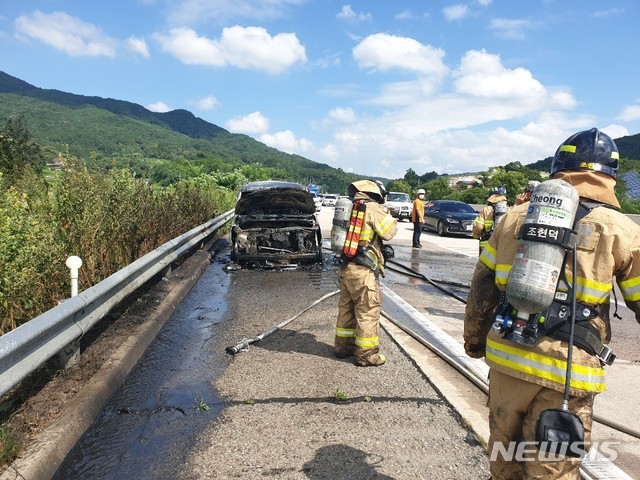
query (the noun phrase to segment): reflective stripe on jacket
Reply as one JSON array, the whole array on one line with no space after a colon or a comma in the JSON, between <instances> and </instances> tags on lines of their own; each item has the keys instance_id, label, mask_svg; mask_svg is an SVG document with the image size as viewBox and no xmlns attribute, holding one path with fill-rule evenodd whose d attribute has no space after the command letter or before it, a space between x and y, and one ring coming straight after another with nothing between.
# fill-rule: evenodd
<instances>
[{"instance_id":1,"label":"reflective stripe on jacket","mask_svg":"<svg viewBox=\"0 0 640 480\"><path fill-rule=\"evenodd\" d=\"M513 208L502 218L481 254L475 272L465 312L465 347L469 353L478 350L486 341L486 360L490 366L506 374L561 391L564 385L563 364L566 369L567 343L544 336L534 347L529 348L506 340L490 328L501 291L506 291L509 275L518 244L517 234L525 220L529 202ZM578 224L576 300L591 306L598 306L598 316L590 321L599 331L602 343L609 343L611 336L609 313L609 294L613 288L612 277L616 278L627 305L636 315L636 319L640 322L640 227L620 212L606 207L598 207L589 212ZM574 346L573 355L571 393L576 396L605 390L604 376L599 359ZM572 281L571 261L566 263L565 272L568 282Z\"/></svg>"},{"instance_id":2,"label":"reflective stripe on jacket","mask_svg":"<svg viewBox=\"0 0 640 480\"><path fill-rule=\"evenodd\" d=\"M488 241L488 236L492 231L494 227L494 207L491 205L486 205L479 213L472 223L472 237L480 240L479 245L481 249L485 248Z\"/></svg>"},{"instance_id":3,"label":"reflective stripe on jacket","mask_svg":"<svg viewBox=\"0 0 640 480\"><path fill-rule=\"evenodd\" d=\"M492 339L491 334L487 341L486 355L487 363L501 366L510 370L526 374L564 387L565 381L567 364L565 360L556 358L539 353L534 349L530 349L518 344ZM572 388L595 393L605 391L605 373L603 368L582 365L572 362L571 384ZM537 350L545 350L543 347Z\"/></svg>"}]
</instances>

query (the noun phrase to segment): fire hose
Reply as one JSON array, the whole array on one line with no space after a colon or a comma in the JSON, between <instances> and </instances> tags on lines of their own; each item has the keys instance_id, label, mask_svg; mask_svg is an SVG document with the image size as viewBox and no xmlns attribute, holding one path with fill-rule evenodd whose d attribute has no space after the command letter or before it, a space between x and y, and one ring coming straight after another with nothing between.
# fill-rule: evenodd
<instances>
[{"instance_id":1,"label":"fire hose","mask_svg":"<svg viewBox=\"0 0 640 480\"><path fill-rule=\"evenodd\" d=\"M225 349L226 353L232 356L240 352L248 350L249 345L255 343L280 330L293 321L312 308L326 299L331 297L339 293L339 289L321 297L296 314L272 328L265 331L251 339L244 338L234 345L230 346Z\"/></svg>"}]
</instances>

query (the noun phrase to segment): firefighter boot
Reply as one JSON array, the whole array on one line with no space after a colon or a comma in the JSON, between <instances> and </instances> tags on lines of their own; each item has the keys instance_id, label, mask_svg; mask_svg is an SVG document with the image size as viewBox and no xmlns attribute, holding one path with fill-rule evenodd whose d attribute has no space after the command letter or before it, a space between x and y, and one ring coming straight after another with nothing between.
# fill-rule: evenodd
<instances>
[{"instance_id":1,"label":"firefighter boot","mask_svg":"<svg viewBox=\"0 0 640 480\"><path fill-rule=\"evenodd\" d=\"M361 357L356 356L355 364L358 366L380 366L386 363L386 357L383 355L378 353L370 356L365 359L359 358Z\"/></svg>"}]
</instances>

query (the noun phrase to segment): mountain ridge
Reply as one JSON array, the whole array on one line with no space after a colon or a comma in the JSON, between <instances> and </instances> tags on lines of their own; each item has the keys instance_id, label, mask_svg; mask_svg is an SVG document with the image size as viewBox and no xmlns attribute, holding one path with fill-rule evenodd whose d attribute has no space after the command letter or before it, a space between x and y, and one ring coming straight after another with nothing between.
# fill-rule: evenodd
<instances>
[{"instance_id":1,"label":"mountain ridge","mask_svg":"<svg viewBox=\"0 0 640 480\"><path fill-rule=\"evenodd\" d=\"M0 70L0 94L4 93L28 97L70 108L80 108L90 106L109 112L115 115L123 116L161 127L186 136L196 141L210 141L217 145L215 152L225 158L225 152L231 151L244 163L255 161L255 157L266 158L265 166L276 167L286 167L287 162L294 162L302 168L308 168L323 174L334 171L345 180L360 177L356 174L348 174L340 169L293 154L289 154L268 146L246 135L232 133L225 129L202 119L185 109L178 109L167 112L153 112L141 105L123 100L74 94L54 89L43 89ZM640 159L640 133L615 139L622 158ZM551 156L526 165L527 167L541 171L548 170ZM318 178L308 178L317 183ZM380 179L384 181L391 179Z\"/></svg>"}]
</instances>

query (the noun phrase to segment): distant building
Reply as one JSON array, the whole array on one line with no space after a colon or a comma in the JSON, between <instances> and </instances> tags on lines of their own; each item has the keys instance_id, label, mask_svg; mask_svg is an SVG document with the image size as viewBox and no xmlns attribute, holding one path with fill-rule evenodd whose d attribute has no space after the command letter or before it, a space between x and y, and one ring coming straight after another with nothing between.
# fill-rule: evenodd
<instances>
[{"instance_id":1,"label":"distant building","mask_svg":"<svg viewBox=\"0 0 640 480\"><path fill-rule=\"evenodd\" d=\"M63 168L64 166L64 162L61 156L59 155L55 157L51 163L46 163L47 167L48 167L53 170L59 170Z\"/></svg>"},{"instance_id":2,"label":"distant building","mask_svg":"<svg viewBox=\"0 0 640 480\"><path fill-rule=\"evenodd\" d=\"M450 178L448 184L450 188L459 190L468 189L473 187L477 185L481 185L482 184L481 180L476 177L472 176L467 176L463 177L454 177Z\"/></svg>"}]
</instances>

